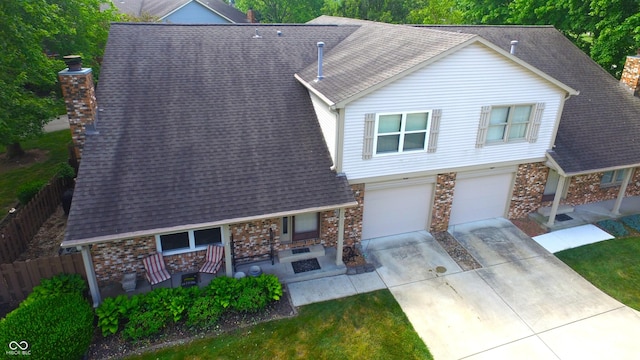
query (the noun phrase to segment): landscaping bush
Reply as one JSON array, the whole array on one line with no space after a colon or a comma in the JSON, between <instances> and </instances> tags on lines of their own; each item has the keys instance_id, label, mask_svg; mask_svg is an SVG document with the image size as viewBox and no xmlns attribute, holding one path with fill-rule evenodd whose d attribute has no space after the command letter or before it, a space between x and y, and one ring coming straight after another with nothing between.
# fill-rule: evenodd
<instances>
[{"instance_id":1,"label":"landscaping bush","mask_svg":"<svg viewBox=\"0 0 640 360\"><path fill-rule=\"evenodd\" d=\"M91 342L93 333L93 309L85 298L77 293L62 293L37 296L26 306L22 305L0 321L0 344L6 345L13 341L29 344L26 350L30 355L28 359L80 359L87 351Z\"/></svg>"},{"instance_id":2,"label":"landscaping bush","mask_svg":"<svg viewBox=\"0 0 640 360\"><path fill-rule=\"evenodd\" d=\"M206 296L201 296L195 300L193 306L188 309L186 325L195 326L205 329L209 329L214 326L224 311L224 309L220 303L214 297Z\"/></svg>"},{"instance_id":3,"label":"landscaping bush","mask_svg":"<svg viewBox=\"0 0 640 360\"><path fill-rule=\"evenodd\" d=\"M130 300L126 295L120 295L116 297L106 298L95 311L98 321L97 325L101 330L104 337L117 333L120 327L121 322L128 318L132 310L137 308L139 297L135 297Z\"/></svg>"},{"instance_id":4,"label":"landscaping bush","mask_svg":"<svg viewBox=\"0 0 640 360\"><path fill-rule=\"evenodd\" d=\"M61 162L57 167L56 177L71 180L76 176L74 168L67 163L69 162Z\"/></svg>"},{"instance_id":5,"label":"landscaping bush","mask_svg":"<svg viewBox=\"0 0 640 360\"><path fill-rule=\"evenodd\" d=\"M32 302L47 296L58 294L75 293L80 295L84 295L88 288L84 279L78 274L59 274L49 279L42 279L39 285L33 288L31 293L29 295L20 305L21 307L29 305Z\"/></svg>"},{"instance_id":6,"label":"landscaping bush","mask_svg":"<svg viewBox=\"0 0 640 360\"><path fill-rule=\"evenodd\" d=\"M636 213L636 215L627 216L620 219L625 225L635 230L640 232L640 215Z\"/></svg>"},{"instance_id":7,"label":"landscaping bush","mask_svg":"<svg viewBox=\"0 0 640 360\"><path fill-rule=\"evenodd\" d=\"M603 220L595 223L600 227L615 237L621 237L629 235L629 232L624 227L621 223L613 220Z\"/></svg>"},{"instance_id":8,"label":"landscaping bush","mask_svg":"<svg viewBox=\"0 0 640 360\"><path fill-rule=\"evenodd\" d=\"M18 188L17 193L17 197L20 203L23 205L27 204L48 182L44 180L36 180L29 182L25 183Z\"/></svg>"}]
</instances>

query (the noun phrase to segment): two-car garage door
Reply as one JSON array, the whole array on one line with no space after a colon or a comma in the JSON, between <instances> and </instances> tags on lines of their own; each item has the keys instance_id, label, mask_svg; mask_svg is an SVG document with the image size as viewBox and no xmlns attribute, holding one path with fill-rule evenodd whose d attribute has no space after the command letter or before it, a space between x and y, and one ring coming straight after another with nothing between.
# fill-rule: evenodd
<instances>
[{"instance_id":1,"label":"two-car garage door","mask_svg":"<svg viewBox=\"0 0 640 360\"><path fill-rule=\"evenodd\" d=\"M367 239L427 229L430 220L435 178L427 179L418 182L414 181L408 183L402 181L380 184L366 184L365 191L362 238ZM505 216L511 192L514 173L510 171L497 173L458 173L455 186L449 225L453 225L486 219Z\"/></svg>"}]
</instances>

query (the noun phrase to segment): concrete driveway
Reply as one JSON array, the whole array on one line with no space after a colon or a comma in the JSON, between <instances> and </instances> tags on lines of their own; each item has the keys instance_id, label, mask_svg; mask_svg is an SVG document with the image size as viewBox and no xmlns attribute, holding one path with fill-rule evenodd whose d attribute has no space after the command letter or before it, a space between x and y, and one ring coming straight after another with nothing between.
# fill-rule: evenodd
<instances>
[{"instance_id":1,"label":"concrete driveway","mask_svg":"<svg viewBox=\"0 0 640 360\"><path fill-rule=\"evenodd\" d=\"M457 226L449 231L483 265L481 269L463 272L427 232L419 232L371 240L363 243L364 250L376 265L378 274L396 298L418 333L429 347L436 360L461 359L635 359L640 358L640 317L637 312L612 299L589 283L505 219L496 219Z\"/></svg>"}]
</instances>

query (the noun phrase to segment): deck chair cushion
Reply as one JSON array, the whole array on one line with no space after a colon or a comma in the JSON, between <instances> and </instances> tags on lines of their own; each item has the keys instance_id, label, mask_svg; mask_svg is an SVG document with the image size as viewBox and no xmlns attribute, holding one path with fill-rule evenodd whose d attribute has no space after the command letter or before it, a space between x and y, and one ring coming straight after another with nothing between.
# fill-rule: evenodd
<instances>
[{"instance_id":1,"label":"deck chair cushion","mask_svg":"<svg viewBox=\"0 0 640 360\"><path fill-rule=\"evenodd\" d=\"M215 245L208 245L206 254L205 258L205 262L201 268L200 268L199 272L213 274L217 273L219 270L223 261L224 255L224 247Z\"/></svg>"},{"instance_id":2,"label":"deck chair cushion","mask_svg":"<svg viewBox=\"0 0 640 360\"><path fill-rule=\"evenodd\" d=\"M167 270L161 253L157 253L142 260L146 271L145 276L151 285L154 285L169 279L172 278L170 274Z\"/></svg>"}]
</instances>

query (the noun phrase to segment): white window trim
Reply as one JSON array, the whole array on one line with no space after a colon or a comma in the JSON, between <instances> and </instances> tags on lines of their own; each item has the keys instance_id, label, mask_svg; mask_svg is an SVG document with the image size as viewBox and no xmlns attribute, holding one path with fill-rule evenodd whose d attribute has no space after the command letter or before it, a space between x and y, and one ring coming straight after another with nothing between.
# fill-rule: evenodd
<instances>
[{"instance_id":1,"label":"white window trim","mask_svg":"<svg viewBox=\"0 0 640 360\"><path fill-rule=\"evenodd\" d=\"M620 169L616 170L612 170L613 174L611 182L604 183L602 182L602 178L601 176L600 183L600 187L603 188L620 186L624 180L624 176L626 175L626 171L634 171L634 169ZM616 179L617 175L621 172L622 180L618 181ZM607 172L603 172L603 177L604 175ZM630 175L633 176L633 173Z\"/></svg>"},{"instance_id":2,"label":"white window trim","mask_svg":"<svg viewBox=\"0 0 640 360\"><path fill-rule=\"evenodd\" d=\"M528 142L528 134L530 133L536 111L536 104L526 103L521 104L499 105L492 105L489 112L489 118L487 122L486 136L485 145L489 146L494 145L500 145L504 144L513 143ZM491 114L495 108L510 108L509 114L507 120L507 122L505 126L504 135L502 140L489 140L488 137L489 131L492 126L490 122ZM524 107L528 105L531 109L527 123L526 121L525 135L522 137L511 139L509 138L509 134L512 123L511 121L513 112L511 109L515 109L517 107ZM497 127L494 124L493 127Z\"/></svg>"},{"instance_id":3,"label":"white window trim","mask_svg":"<svg viewBox=\"0 0 640 360\"><path fill-rule=\"evenodd\" d=\"M428 148L432 119L432 110L423 110L421 111L397 112L376 113L376 115L374 126L373 147L372 152L373 157L377 157L392 156L400 154L427 152ZM398 152L377 153L377 144L379 135L391 135L396 133L382 134L378 133L379 120L380 116L391 115L397 115L401 114L401 125ZM411 131L408 134L425 132L425 138L422 149L407 150L403 151L404 143L404 136L407 132L405 132L406 118L408 114L415 114L418 113L427 113L427 126L425 130Z\"/></svg>"},{"instance_id":4,"label":"white window trim","mask_svg":"<svg viewBox=\"0 0 640 360\"><path fill-rule=\"evenodd\" d=\"M197 246L195 244L195 236L194 232L200 230L205 230L203 229L193 229L193 230L171 233L166 233L155 235L156 245L157 251L163 254L163 256L174 255L193 252L199 251L207 249L207 245ZM179 233L183 232L187 232L189 239L189 248L178 249L166 251L162 251L161 239L159 238L163 235L167 235ZM211 228L220 228L221 241L220 244L224 246L224 231L222 227L215 226Z\"/></svg>"}]
</instances>

